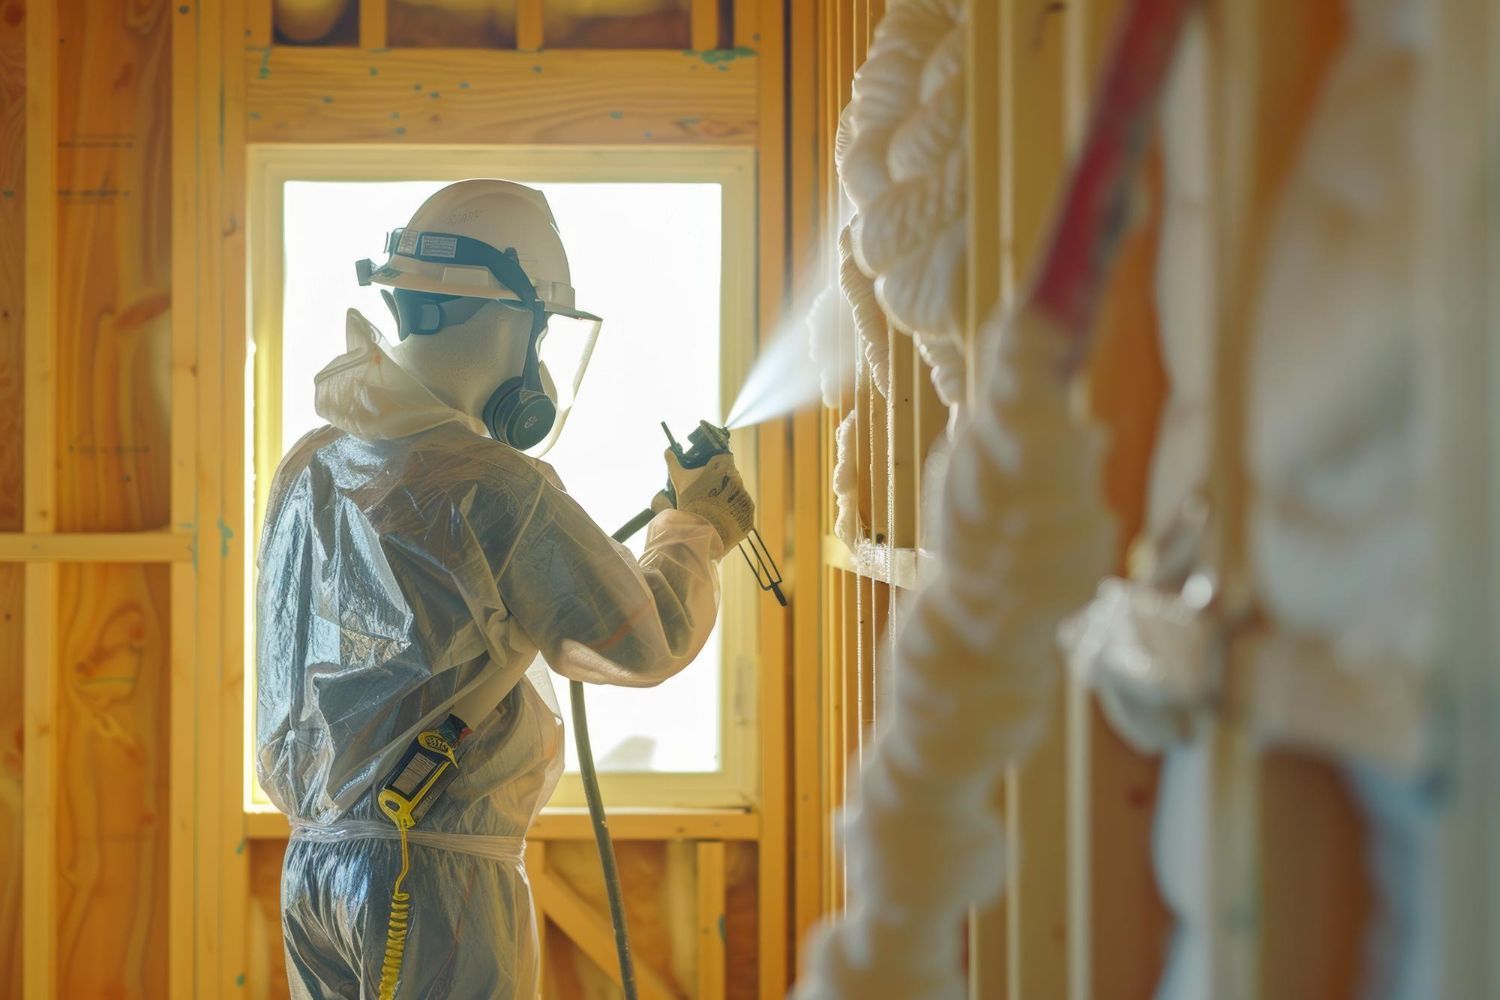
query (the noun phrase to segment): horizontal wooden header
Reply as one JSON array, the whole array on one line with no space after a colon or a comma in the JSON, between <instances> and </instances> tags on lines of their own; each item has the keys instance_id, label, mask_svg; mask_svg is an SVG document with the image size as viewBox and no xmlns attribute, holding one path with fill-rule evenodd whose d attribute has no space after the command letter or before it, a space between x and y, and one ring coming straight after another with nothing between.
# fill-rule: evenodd
<instances>
[{"instance_id":1,"label":"horizontal wooden header","mask_svg":"<svg viewBox=\"0 0 1500 1000\"><path fill-rule=\"evenodd\" d=\"M193 561L195 534L182 531L144 531L111 533L0 533L0 562L163 563Z\"/></svg>"},{"instance_id":2,"label":"horizontal wooden header","mask_svg":"<svg viewBox=\"0 0 1500 1000\"><path fill-rule=\"evenodd\" d=\"M757 58L743 49L714 52L557 50L532 53L484 50L375 50L273 47L246 50L246 126L248 142L562 144L613 145L752 145L757 138Z\"/></svg>"},{"instance_id":3,"label":"horizontal wooden header","mask_svg":"<svg viewBox=\"0 0 1500 1000\"><path fill-rule=\"evenodd\" d=\"M760 817L755 813L742 810L714 809L611 809L608 813L610 830L614 840L757 840L760 834ZM530 840L593 840L593 829L586 808L548 807L543 809L527 835ZM250 839L278 840L289 837L290 827L285 816L272 808L263 807L245 811L246 831Z\"/></svg>"}]
</instances>

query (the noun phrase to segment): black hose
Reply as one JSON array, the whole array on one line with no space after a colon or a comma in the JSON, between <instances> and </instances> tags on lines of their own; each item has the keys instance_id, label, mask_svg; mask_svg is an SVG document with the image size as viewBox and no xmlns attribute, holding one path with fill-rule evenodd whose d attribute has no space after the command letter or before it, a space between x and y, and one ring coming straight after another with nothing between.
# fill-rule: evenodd
<instances>
[{"instance_id":1,"label":"black hose","mask_svg":"<svg viewBox=\"0 0 1500 1000\"><path fill-rule=\"evenodd\" d=\"M626 1000L638 1000L621 887L616 860L593 759L587 726L583 683L574 680L570 682L572 718L579 759L580 775L588 805L603 873L613 927L623 990Z\"/></svg>"},{"instance_id":2,"label":"black hose","mask_svg":"<svg viewBox=\"0 0 1500 1000\"><path fill-rule=\"evenodd\" d=\"M626 1000L637 1000L637 991L622 892L615 853L608 827L588 732L583 684L575 680L570 682L571 711L580 769L580 777L586 797L603 874L615 939L622 986ZM623 543L645 526L656 514L648 507L613 534L614 541Z\"/></svg>"},{"instance_id":3,"label":"black hose","mask_svg":"<svg viewBox=\"0 0 1500 1000\"><path fill-rule=\"evenodd\" d=\"M613 534L613 538L618 542L624 542L634 535L651 521L657 512L648 508L643 510Z\"/></svg>"}]
</instances>

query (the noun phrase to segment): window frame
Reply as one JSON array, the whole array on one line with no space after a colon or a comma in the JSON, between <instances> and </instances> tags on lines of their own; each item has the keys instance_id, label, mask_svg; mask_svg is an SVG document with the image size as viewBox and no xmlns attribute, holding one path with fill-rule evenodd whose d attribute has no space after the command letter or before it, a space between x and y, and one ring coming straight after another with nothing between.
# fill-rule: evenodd
<instances>
[{"instance_id":1,"label":"window frame","mask_svg":"<svg viewBox=\"0 0 1500 1000\"><path fill-rule=\"evenodd\" d=\"M446 181L478 176L516 177L548 182L717 183L721 188L720 394L726 405L736 394L753 361L757 314L755 151L741 148L598 148L523 146L431 146L258 144L249 147L247 245L249 261L247 397L252 407L248 417L247 535L258 549L269 484L280 459L284 261L284 185L289 181ZM749 572L729 553L722 576L722 650L720 688L720 769L709 772L613 772L600 775L604 795L613 806L644 809L753 808L759 803L758 675L763 659L759 631L762 597ZM271 807L254 776L254 558L247 560L245 798L247 811L263 811ZM731 432L737 463L753 493L758 483L755 433L750 429ZM565 774L549 804L552 808L575 808L585 803L578 775ZM560 702L568 699L566 680L553 675Z\"/></svg>"}]
</instances>

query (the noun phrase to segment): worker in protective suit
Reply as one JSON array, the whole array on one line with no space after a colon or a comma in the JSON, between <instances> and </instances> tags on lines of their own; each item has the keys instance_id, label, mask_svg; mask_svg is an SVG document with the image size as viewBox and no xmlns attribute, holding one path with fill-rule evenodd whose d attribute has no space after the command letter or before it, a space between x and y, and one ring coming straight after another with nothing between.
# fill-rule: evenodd
<instances>
[{"instance_id":1,"label":"worker in protective suit","mask_svg":"<svg viewBox=\"0 0 1500 1000\"><path fill-rule=\"evenodd\" d=\"M563 769L562 725L547 668L577 681L645 686L672 676L695 658L716 622L719 562L749 531L754 508L728 455L699 470L684 470L667 454L677 504L654 517L639 561L613 540L569 497L548 465L534 458L559 432L598 330L598 319L575 309L567 261L550 210L539 191L504 181L470 179L429 197L405 228L390 235L386 264L359 263L361 280L386 286L400 341L391 346L353 309L348 316L348 351L316 376L316 407L328 424L301 439L282 461L272 485L260 556L257 595L257 771L264 789L293 823L282 880L283 929L293 997L533 998L539 985L532 901L523 868L524 837ZM409 862L396 827L376 806L377 790L416 735L454 717L463 722L458 775L409 833ZM393 913L392 886L403 869L405 900Z\"/></svg>"}]
</instances>

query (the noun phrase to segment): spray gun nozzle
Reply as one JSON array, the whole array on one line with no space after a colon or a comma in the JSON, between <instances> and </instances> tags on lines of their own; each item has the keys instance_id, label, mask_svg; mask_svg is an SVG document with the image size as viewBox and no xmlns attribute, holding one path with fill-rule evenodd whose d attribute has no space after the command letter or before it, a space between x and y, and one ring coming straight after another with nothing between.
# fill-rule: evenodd
<instances>
[{"instance_id":1,"label":"spray gun nozzle","mask_svg":"<svg viewBox=\"0 0 1500 1000\"><path fill-rule=\"evenodd\" d=\"M685 451L672 434L665 421L661 424L670 446L680 465L685 469L701 468L717 455L731 453L728 428L718 427L706 421L700 421L699 425L688 435L689 446Z\"/></svg>"}]
</instances>

